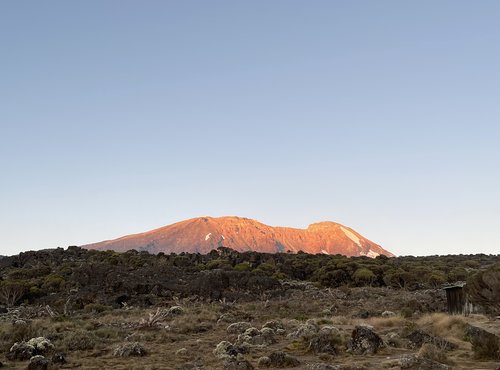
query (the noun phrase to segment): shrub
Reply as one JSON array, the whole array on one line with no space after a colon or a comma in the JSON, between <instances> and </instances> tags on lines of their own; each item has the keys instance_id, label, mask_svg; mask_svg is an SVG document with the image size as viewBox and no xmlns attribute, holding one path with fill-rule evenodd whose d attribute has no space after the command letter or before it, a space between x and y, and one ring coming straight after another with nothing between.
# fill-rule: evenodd
<instances>
[{"instance_id":1,"label":"shrub","mask_svg":"<svg viewBox=\"0 0 500 370\"><path fill-rule=\"evenodd\" d=\"M429 343L424 343L420 349L418 353L418 355L424 358L428 359L442 363L449 363L446 353L444 350L440 349L433 344Z\"/></svg>"},{"instance_id":2,"label":"shrub","mask_svg":"<svg viewBox=\"0 0 500 370\"><path fill-rule=\"evenodd\" d=\"M15 281L4 281L0 283L0 300L8 306L14 306L17 302L21 300L27 289L25 284L21 282Z\"/></svg>"},{"instance_id":3,"label":"shrub","mask_svg":"<svg viewBox=\"0 0 500 370\"><path fill-rule=\"evenodd\" d=\"M244 263L240 263L234 266L234 270L241 272L250 271L251 269L251 267L249 263L247 262L242 262Z\"/></svg>"},{"instance_id":4,"label":"shrub","mask_svg":"<svg viewBox=\"0 0 500 370\"><path fill-rule=\"evenodd\" d=\"M51 274L47 276L46 276L43 283L42 287L48 290L53 291L57 291L65 281L65 280L61 275L55 274Z\"/></svg>"},{"instance_id":5,"label":"shrub","mask_svg":"<svg viewBox=\"0 0 500 370\"><path fill-rule=\"evenodd\" d=\"M99 339L92 333L87 331L77 330L79 331L72 332L63 338L62 343L65 349L70 351L77 350L91 350L95 348Z\"/></svg>"}]
</instances>

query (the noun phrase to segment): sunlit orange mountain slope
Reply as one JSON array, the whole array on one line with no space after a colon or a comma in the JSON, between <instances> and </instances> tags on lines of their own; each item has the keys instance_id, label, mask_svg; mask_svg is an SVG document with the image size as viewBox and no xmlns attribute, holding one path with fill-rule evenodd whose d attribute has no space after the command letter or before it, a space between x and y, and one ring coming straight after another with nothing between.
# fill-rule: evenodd
<instances>
[{"instance_id":1,"label":"sunlit orange mountain slope","mask_svg":"<svg viewBox=\"0 0 500 370\"><path fill-rule=\"evenodd\" d=\"M352 229L334 222L322 222L309 225L307 229L300 229L284 227L272 227L251 219L236 217L201 217L183 221L144 233L129 235L117 239L81 246L88 249L109 250L123 252L131 249L144 250L153 253L176 253L185 252L206 254L222 245L241 252L246 251L253 251L269 253L303 251L307 253L341 254L348 256L364 256L375 257L381 254L389 256L394 256L382 247L365 238Z\"/></svg>"}]
</instances>

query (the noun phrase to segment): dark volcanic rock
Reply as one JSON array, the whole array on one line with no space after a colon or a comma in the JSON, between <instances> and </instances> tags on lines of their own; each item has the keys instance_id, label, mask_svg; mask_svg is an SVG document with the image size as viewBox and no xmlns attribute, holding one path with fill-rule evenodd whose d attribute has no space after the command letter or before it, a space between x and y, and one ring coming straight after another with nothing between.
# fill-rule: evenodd
<instances>
[{"instance_id":1,"label":"dark volcanic rock","mask_svg":"<svg viewBox=\"0 0 500 370\"><path fill-rule=\"evenodd\" d=\"M420 348L424 343L430 343L435 345L439 348L446 350L452 350L457 348L456 344L451 343L440 337L434 336L422 330L418 329L410 333L406 338L410 340L409 347L412 349Z\"/></svg>"},{"instance_id":2,"label":"dark volcanic rock","mask_svg":"<svg viewBox=\"0 0 500 370\"><path fill-rule=\"evenodd\" d=\"M16 342L10 349L6 356L8 360L27 360L34 356L36 351L35 347L26 343L27 342Z\"/></svg>"},{"instance_id":3,"label":"dark volcanic rock","mask_svg":"<svg viewBox=\"0 0 500 370\"><path fill-rule=\"evenodd\" d=\"M366 326L356 326L352 333L351 339L348 346L351 351L356 354L373 354L377 352L379 348L383 347L384 343L380 336L376 333L370 328Z\"/></svg>"},{"instance_id":4,"label":"dark volcanic rock","mask_svg":"<svg viewBox=\"0 0 500 370\"><path fill-rule=\"evenodd\" d=\"M50 362L48 359L43 356L39 355L38 355L31 358L27 370L47 370L49 366Z\"/></svg>"},{"instance_id":5,"label":"dark volcanic rock","mask_svg":"<svg viewBox=\"0 0 500 370\"><path fill-rule=\"evenodd\" d=\"M467 325L465 329L465 334L469 341L471 342L473 351L477 357L487 359L500 360L500 337L481 328L471 325Z\"/></svg>"}]
</instances>

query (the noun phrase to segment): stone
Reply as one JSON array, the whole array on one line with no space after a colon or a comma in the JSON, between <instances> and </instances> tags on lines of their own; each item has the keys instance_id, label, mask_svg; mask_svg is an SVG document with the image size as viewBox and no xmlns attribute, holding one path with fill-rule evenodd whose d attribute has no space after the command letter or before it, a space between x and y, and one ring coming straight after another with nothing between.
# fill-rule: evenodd
<instances>
[{"instance_id":1,"label":"stone","mask_svg":"<svg viewBox=\"0 0 500 370\"><path fill-rule=\"evenodd\" d=\"M378 349L384 346L384 343L380 336L369 327L360 325L356 326L352 333L350 341L348 345L350 351L356 354L373 354L377 353Z\"/></svg>"},{"instance_id":2,"label":"stone","mask_svg":"<svg viewBox=\"0 0 500 370\"><path fill-rule=\"evenodd\" d=\"M387 310L383 312L381 316L384 317L395 317L396 315L397 314L391 311L387 311Z\"/></svg>"},{"instance_id":3,"label":"stone","mask_svg":"<svg viewBox=\"0 0 500 370\"><path fill-rule=\"evenodd\" d=\"M457 348L457 345L447 341L440 337L434 336L420 329L417 329L410 333L406 338L410 340L409 348L414 349L419 348L425 343L429 343L433 344L442 349L447 350L452 350Z\"/></svg>"},{"instance_id":4,"label":"stone","mask_svg":"<svg viewBox=\"0 0 500 370\"><path fill-rule=\"evenodd\" d=\"M30 358L30 362L27 368L27 370L47 370L50 363L50 361L46 358L45 357L40 355L37 355Z\"/></svg>"},{"instance_id":5,"label":"stone","mask_svg":"<svg viewBox=\"0 0 500 370\"><path fill-rule=\"evenodd\" d=\"M476 357L485 359L500 360L500 337L481 328L471 325L467 325L464 330L466 337L472 344L472 349L475 353Z\"/></svg>"},{"instance_id":6,"label":"stone","mask_svg":"<svg viewBox=\"0 0 500 370\"><path fill-rule=\"evenodd\" d=\"M10 349L6 356L8 360L27 360L34 356L36 354L36 350L33 346L28 344L25 342L16 342Z\"/></svg>"}]
</instances>

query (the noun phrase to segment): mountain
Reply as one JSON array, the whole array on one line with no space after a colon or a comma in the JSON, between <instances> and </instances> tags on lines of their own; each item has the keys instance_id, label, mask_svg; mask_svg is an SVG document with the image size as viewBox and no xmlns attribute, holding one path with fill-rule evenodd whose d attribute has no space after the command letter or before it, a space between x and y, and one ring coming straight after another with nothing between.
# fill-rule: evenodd
<instances>
[{"instance_id":1,"label":"mountain","mask_svg":"<svg viewBox=\"0 0 500 370\"><path fill-rule=\"evenodd\" d=\"M241 252L252 251L270 253L303 251L307 253L341 254L348 256L364 256L375 257L381 254L389 256L395 256L350 228L334 222L323 222L311 224L305 229L282 227L272 227L251 219L238 217L201 217L183 221L147 232L125 236L120 238L82 246L82 248L123 252L131 249L144 250L154 254L162 252L167 254L172 252L179 253L184 252L205 254L221 246L227 247Z\"/></svg>"}]
</instances>

